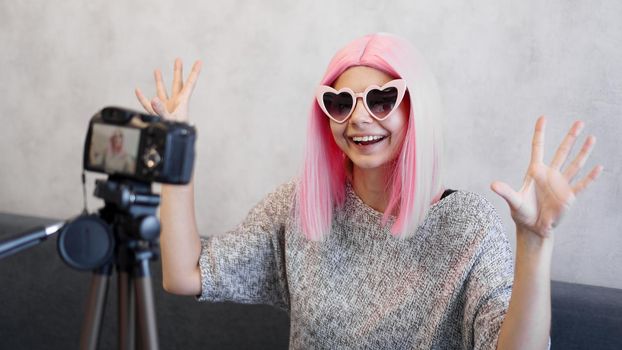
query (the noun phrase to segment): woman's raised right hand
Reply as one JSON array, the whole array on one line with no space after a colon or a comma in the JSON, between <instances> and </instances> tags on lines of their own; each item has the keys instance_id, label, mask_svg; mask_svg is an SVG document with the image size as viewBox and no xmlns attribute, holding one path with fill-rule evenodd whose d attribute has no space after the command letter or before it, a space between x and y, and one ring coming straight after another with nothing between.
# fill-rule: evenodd
<instances>
[{"instance_id":1,"label":"woman's raised right hand","mask_svg":"<svg viewBox=\"0 0 622 350\"><path fill-rule=\"evenodd\" d=\"M201 252L201 243L196 224L194 201L194 188L192 181L187 185L172 185L162 184L160 212L161 227L160 246L164 289L171 293L185 295L196 295L201 293L201 276L198 262ZM185 83L182 79L182 63L180 59L175 59L173 82L170 98L165 88L160 70L155 69L156 96L151 101L146 98L140 89L136 89L136 95L140 103L148 113L155 114L167 120L184 122L188 122L188 110L189 100L195 86L201 67L201 61L196 61Z\"/></svg>"},{"instance_id":2,"label":"woman's raised right hand","mask_svg":"<svg viewBox=\"0 0 622 350\"><path fill-rule=\"evenodd\" d=\"M168 95L163 82L161 70L157 69L154 71L154 75L156 86L156 96L151 100L147 99L140 89L136 88L135 93L139 101L143 107L148 113L160 116L168 120L184 122L188 122L188 107L190 98L195 86L203 63L199 59L194 63L192 70L184 84L183 79L183 67L181 59L177 58L174 65L174 74L171 92L171 96Z\"/></svg>"}]
</instances>

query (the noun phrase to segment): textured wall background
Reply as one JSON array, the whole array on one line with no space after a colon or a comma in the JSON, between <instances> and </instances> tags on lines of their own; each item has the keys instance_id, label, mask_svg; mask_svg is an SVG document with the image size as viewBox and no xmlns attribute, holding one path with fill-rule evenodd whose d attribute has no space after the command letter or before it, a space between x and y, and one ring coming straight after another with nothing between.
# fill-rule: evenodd
<instances>
[{"instance_id":1,"label":"textured wall background","mask_svg":"<svg viewBox=\"0 0 622 350\"><path fill-rule=\"evenodd\" d=\"M605 172L579 200L557 231L553 279L622 288L621 178L619 137L622 133L622 1L536 1L435 1L254 1L207 2L193 1L66 1L58 2L28 1L0 3L0 145L4 154L0 159L0 211L63 218L73 216L83 208L80 180L82 147L89 118L104 105L118 105L140 109L132 92L136 86L153 95L152 69L159 67L170 85L174 57L184 58L187 73L192 60L204 59L204 68L191 105L191 117L199 132L196 166L198 224L203 234L219 234L239 222L253 205L276 186L295 175L300 165L307 113L315 87L333 53L351 39L375 31L392 32L409 38L428 57L438 78L446 111L449 172L447 186L482 193L496 205L513 242L514 228L506 203L489 189L490 182L500 179L519 189L530 157L530 143L535 120L541 113L548 116L545 160L549 161L574 119L587 122L580 143L590 134L597 135L597 144L585 169L603 163ZM95 175L87 176L90 210L102 204L91 197Z\"/></svg>"}]
</instances>

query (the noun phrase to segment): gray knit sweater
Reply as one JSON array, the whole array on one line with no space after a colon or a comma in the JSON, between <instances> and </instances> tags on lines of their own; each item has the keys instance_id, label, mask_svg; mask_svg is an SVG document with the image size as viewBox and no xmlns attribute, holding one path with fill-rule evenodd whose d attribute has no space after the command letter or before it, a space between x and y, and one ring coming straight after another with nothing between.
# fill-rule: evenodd
<instances>
[{"instance_id":1,"label":"gray knit sweater","mask_svg":"<svg viewBox=\"0 0 622 350\"><path fill-rule=\"evenodd\" d=\"M307 241L296 228L292 209L295 185L291 182L278 188L255 207L238 227L226 234L202 239L200 264L203 291L198 300L269 304L285 309L291 320L289 349L494 349L500 327L509 304L513 279L513 265L512 254L500 220L493 206L479 194L459 190L432 205L424 221L410 239L402 240L392 237L389 232L390 225L380 226L381 213L366 205L347 184L344 208L335 213L331 233L324 242Z\"/></svg>"}]
</instances>

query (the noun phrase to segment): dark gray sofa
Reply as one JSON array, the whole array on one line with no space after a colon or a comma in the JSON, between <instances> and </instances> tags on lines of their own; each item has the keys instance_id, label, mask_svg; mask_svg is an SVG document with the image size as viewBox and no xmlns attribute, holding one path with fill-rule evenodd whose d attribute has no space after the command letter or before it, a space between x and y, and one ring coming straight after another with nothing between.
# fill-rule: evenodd
<instances>
[{"instance_id":1,"label":"dark gray sofa","mask_svg":"<svg viewBox=\"0 0 622 350\"><path fill-rule=\"evenodd\" d=\"M84 306L92 273L74 270L65 265L56 251L56 236L48 240L30 249L0 260L0 349L73 349L78 347L80 327L84 314ZM160 344L161 349L287 349L289 332L289 322L287 314L269 306L226 303L197 303L193 298L169 295L161 289L161 267L158 261L152 265L154 292ZM622 349L622 290L557 282L552 283L552 349ZM116 281L113 277L111 282L99 349L117 349ZM0 240L37 225L49 223L54 220L0 213Z\"/></svg>"}]
</instances>

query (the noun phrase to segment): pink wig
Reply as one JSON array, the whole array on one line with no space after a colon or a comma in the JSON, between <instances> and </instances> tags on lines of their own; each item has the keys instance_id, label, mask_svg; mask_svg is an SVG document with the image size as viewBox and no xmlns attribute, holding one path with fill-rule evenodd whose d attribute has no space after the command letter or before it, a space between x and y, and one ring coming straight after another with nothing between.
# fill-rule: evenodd
<instances>
[{"instance_id":1,"label":"pink wig","mask_svg":"<svg viewBox=\"0 0 622 350\"><path fill-rule=\"evenodd\" d=\"M443 156L444 150L442 129L441 106L436 81L423 56L406 40L390 34L378 33L356 39L337 52L331 61L320 85L331 85L347 69L354 66L366 66L380 70L394 77L406 80L410 105L408 129L391 177L387 181L390 198L382 220L385 225L393 212L398 213L390 232L396 237L405 238L412 236L427 214L429 207L440 198L443 189L442 176L444 172ZM309 240L321 240L330 232L334 209L342 207L345 200L345 184L347 180L347 171L344 165L345 156L334 141L328 120L314 99L310 114L304 162L297 193L299 226Z\"/></svg>"}]
</instances>

